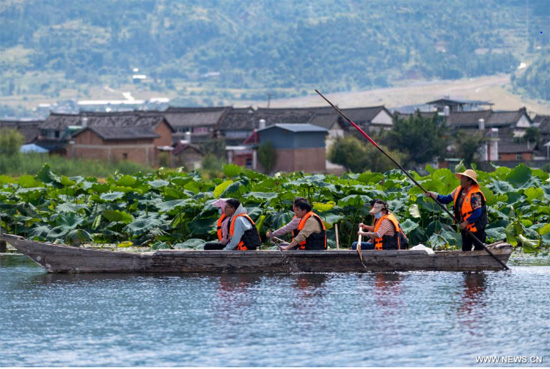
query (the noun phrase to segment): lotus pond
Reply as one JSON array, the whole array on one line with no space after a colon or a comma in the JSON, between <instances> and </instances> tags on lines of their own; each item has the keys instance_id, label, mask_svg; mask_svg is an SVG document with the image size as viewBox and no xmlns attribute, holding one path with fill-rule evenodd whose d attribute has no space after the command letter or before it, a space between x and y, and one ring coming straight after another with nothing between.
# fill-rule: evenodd
<instances>
[{"instance_id":1,"label":"lotus pond","mask_svg":"<svg viewBox=\"0 0 550 369\"><path fill-rule=\"evenodd\" d=\"M171 248L198 248L204 240L214 239L218 209L210 205L219 197L236 197L246 206L262 235L268 230L280 227L292 218L291 203L296 196L306 197L326 223L329 247L335 247L335 225L339 225L340 247L348 247L354 241L356 226L361 221L369 222L368 209L362 205L375 197L388 201L391 210L397 215L413 244L422 243L438 250L460 246L460 237L448 216L431 200L424 197L420 189L399 171L395 170L384 173L345 174L340 177L329 175L306 175L300 172L269 176L231 165L224 166L224 178L206 179L195 173L181 173L162 169L150 174L121 175L115 174L102 181L92 177L69 177L57 175L46 164L36 176L25 175L16 179L0 175L0 210L1 224L4 231L34 239L76 245L86 243L147 246L154 249ZM514 246L521 246L525 252L546 253L550 243L550 182L548 173L520 165L513 169L501 167L490 173L478 171L478 178L487 199L489 222L487 233L490 241L505 239ZM411 171L415 179L427 190L445 194L450 193L460 182L449 169L435 169L428 166L426 177Z\"/></svg>"}]
</instances>

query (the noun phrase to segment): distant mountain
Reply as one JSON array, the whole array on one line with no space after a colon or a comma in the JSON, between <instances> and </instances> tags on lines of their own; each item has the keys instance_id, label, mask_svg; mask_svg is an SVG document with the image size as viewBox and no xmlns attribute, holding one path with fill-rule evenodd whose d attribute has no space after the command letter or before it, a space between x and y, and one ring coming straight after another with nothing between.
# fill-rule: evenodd
<instances>
[{"instance_id":1,"label":"distant mountain","mask_svg":"<svg viewBox=\"0 0 550 369\"><path fill-rule=\"evenodd\" d=\"M264 98L267 90L273 98L303 95L313 87L334 91L360 90L391 85L401 80L418 79L454 79L514 71L521 61L550 52L550 28L548 0L408 0L276 0L29 0L1 0L0 6L0 95L40 95L57 98L65 89L73 88L84 94L90 87L105 85L116 86L146 78L147 88L156 91L177 91L182 103L193 103L194 95L216 99Z\"/></svg>"}]
</instances>

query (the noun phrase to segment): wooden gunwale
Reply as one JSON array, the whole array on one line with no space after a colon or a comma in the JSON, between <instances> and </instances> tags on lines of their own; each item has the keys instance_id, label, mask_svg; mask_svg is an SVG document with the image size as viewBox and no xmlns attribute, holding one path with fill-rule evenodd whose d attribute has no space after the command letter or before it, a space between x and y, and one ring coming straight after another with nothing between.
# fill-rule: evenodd
<instances>
[{"instance_id":1,"label":"wooden gunwale","mask_svg":"<svg viewBox=\"0 0 550 369\"><path fill-rule=\"evenodd\" d=\"M250 251L162 250L138 253L92 249L46 243L28 240L23 237L5 234L4 238L8 243L52 273L270 273L331 272L383 272L424 270L443 271L466 271L503 270L502 266L485 251L440 251L430 255L421 250L401 250L363 251L363 264L355 251L346 250L312 251L295 251L285 252L268 250ZM494 254L502 261L506 263L513 249L508 243L498 243L490 246Z\"/></svg>"}]
</instances>

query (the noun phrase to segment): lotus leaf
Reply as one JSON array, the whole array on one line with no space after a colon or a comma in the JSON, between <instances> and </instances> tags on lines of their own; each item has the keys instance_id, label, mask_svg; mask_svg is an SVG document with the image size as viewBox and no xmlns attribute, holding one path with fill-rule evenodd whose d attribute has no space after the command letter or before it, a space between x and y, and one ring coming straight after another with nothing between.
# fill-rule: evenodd
<instances>
[{"instance_id":1,"label":"lotus leaf","mask_svg":"<svg viewBox=\"0 0 550 369\"><path fill-rule=\"evenodd\" d=\"M62 203L64 204L57 205L55 209L58 213L67 212L72 212L77 213L81 210L86 210L88 209L88 205L82 204L66 203Z\"/></svg>"},{"instance_id":2,"label":"lotus leaf","mask_svg":"<svg viewBox=\"0 0 550 369\"><path fill-rule=\"evenodd\" d=\"M100 199L105 201L108 202L112 202L123 198L125 194L122 192L116 191L118 192L114 192L102 194L100 195Z\"/></svg>"},{"instance_id":3,"label":"lotus leaf","mask_svg":"<svg viewBox=\"0 0 550 369\"><path fill-rule=\"evenodd\" d=\"M216 186L213 192L214 197L219 198L222 194L233 182L232 180L227 180Z\"/></svg>"},{"instance_id":4,"label":"lotus leaf","mask_svg":"<svg viewBox=\"0 0 550 369\"><path fill-rule=\"evenodd\" d=\"M199 250L204 248L205 241L201 239L193 238L188 240L184 242L175 244L173 249L192 249Z\"/></svg>"},{"instance_id":5,"label":"lotus leaf","mask_svg":"<svg viewBox=\"0 0 550 369\"><path fill-rule=\"evenodd\" d=\"M111 222L120 222L126 224L127 224L131 223L134 219L132 215L123 211L105 209L107 210L103 210L102 215L104 218Z\"/></svg>"},{"instance_id":6,"label":"lotus leaf","mask_svg":"<svg viewBox=\"0 0 550 369\"><path fill-rule=\"evenodd\" d=\"M224 174L228 177L235 177L239 175L243 172L243 168L237 165L233 164L227 164L223 166L223 170Z\"/></svg>"}]
</instances>

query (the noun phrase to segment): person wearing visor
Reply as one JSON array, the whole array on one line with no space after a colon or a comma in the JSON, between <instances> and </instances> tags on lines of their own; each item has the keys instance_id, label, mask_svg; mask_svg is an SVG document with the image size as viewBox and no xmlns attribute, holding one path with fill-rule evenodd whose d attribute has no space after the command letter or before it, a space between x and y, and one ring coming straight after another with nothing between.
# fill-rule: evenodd
<instances>
[{"instance_id":1,"label":"person wearing visor","mask_svg":"<svg viewBox=\"0 0 550 369\"><path fill-rule=\"evenodd\" d=\"M363 223L360 223L359 226L363 231L368 232L373 232L377 219L373 215L373 220L372 225L367 225ZM361 242L361 250L373 250L374 248L374 242L369 241L365 242ZM371 210L377 200L375 199L376 200L371 200L369 203L365 203L365 206L369 206ZM351 248L352 250L356 250L358 242L357 241L352 243Z\"/></svg>"},{"instance_id":2,"label":"person wearing visor","mask_svg":"<svg viewBox=\"0 0 550 369\"><path fill-rule=\"evenodd\" d=\"M212 203L211 206L219 208L220 217L219 217L216 225L217 227L217 232L218 242L209 242L204 245L204 250L221 250L226 246L229 241L229 225L230 217L226 216L224 211L227 199L221 198Z\"/></svg>"},{"instance_id":3,"label":"person wearing visor","mask_svg":"<svg viewBox=\"0 0 550 369\"><path fill-rule=\"evenodd\" d=\"M388 210L387 203L381 200L375 200L370 212L375 218L374 228L373 231L359 231L358 234L368 237L374 245L374 249L377 250L403 249L408 247L408 241L404 234L396 217Z\"/></svg>"},{"instance_id":4,"label":"person wearing visor","mask_svg":"<svg viewBox=\"0 0 550 369\"><path fill-rule=\"evenodd\" d=\"M460 185L447 196L428 191L425 195L435 199L444 205L453 202L453 212L460 225L463 251L472 251L472 245L475 246L474 250L483 250L483 246L474 243L474 239L470 234L470 232L484 244L486 240L485 228L488 222L486 203L486 199L480 188L477 179L477 174L473 169L469 169L461 173L456 173L455 176L460 179Z\"/></svg>"}]
</instances>

